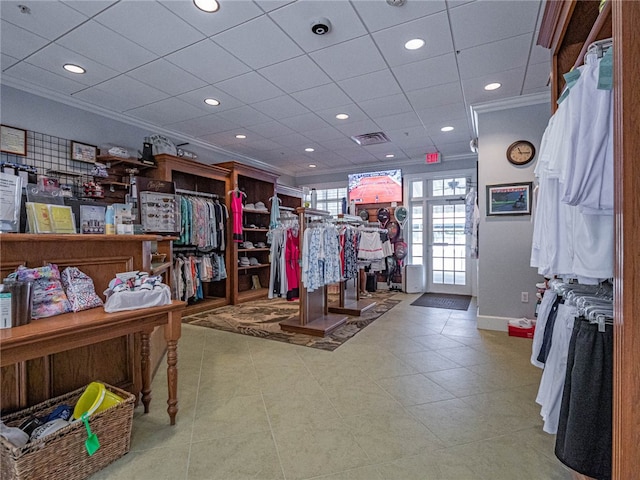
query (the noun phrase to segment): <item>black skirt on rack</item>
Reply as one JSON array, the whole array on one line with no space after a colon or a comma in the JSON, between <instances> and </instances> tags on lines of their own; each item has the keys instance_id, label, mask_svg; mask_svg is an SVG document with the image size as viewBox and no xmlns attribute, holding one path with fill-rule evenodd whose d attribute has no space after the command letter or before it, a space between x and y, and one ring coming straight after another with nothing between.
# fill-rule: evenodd
<instances>
[{"instance_id":1,"label":"black skirt on rack","mask_svg":"<svg viewBox=\"0 0 640 480\"><path fill-rule=\"evenodd\" d=\"M574 325L568 353L567 370L560 413L555 449L555 453L560 461L575 471L599 480L609 480L612 476L612 409L613 387L613 325L605 325L605 332L599 331L599 326L584 320L577 320Z\"/></svg>"}]
</instances>

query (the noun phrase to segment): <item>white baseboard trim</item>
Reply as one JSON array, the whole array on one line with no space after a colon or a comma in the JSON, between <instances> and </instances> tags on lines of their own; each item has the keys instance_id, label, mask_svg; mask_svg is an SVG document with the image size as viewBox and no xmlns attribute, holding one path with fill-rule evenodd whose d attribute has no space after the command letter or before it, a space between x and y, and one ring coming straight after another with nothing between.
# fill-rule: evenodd
<instances>
[{"instance_id":1,"label":"white baseboard trim","mask_svg":"<svg viewBox=\"0 0 640 480\"><path fill-rule=\"evenodd\" d=\"M477 328L480 329L508 332L508 322L513 318L505 317L499 317L491 316L477 315Z\"/></svg>"}]
</instances>

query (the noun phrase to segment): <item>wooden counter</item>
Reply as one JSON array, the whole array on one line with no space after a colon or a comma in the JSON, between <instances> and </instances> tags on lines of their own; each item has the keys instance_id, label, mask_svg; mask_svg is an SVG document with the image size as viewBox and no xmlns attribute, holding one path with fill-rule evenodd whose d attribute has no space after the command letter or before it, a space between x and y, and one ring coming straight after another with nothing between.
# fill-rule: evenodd
<instances>
[{"instance_id":1,"label":"wooden counter","mask_svg":"<svg viewBox=\"0 0 640 480\"><path fill-rule=\"evenodd\" d=\"M118 335L106 335L107 327L97 336L90 327L86 333L92 340L88 343L80 339L76 345L70 339L65 341L65 348L55 348L48 346L38 355L28 354L29 360L8 364L10 339L20 327L4 334L0 354L2 359L0 369L0 406L2 413L26 407L79 388L97 379L127 390L139 396L142 392L141 361L148 353L141 350L149 349L147 326L155 321L158 326L164 321L153 320L140 310L136 314L128 313L142 319L137 331L132 320L127 320L126 332ZM166 240L159 235L76 235L16 234L0 234L0 273L3 279L20 265L35 267L54 262L61 270L68 266L75 266L93 279L96 292L104 299L103 292L116 273L134 270L151 271L152 243ZM94 314L80 313L33 321L33 325L72 320L62 318L68 316L85 319ZM180 317L176 307L172 314L164 313L166 325L175 317ZM37 349L45 344L37 341ZM38 328L30 324L24 327Z\"/></svg>"}]
</instances>

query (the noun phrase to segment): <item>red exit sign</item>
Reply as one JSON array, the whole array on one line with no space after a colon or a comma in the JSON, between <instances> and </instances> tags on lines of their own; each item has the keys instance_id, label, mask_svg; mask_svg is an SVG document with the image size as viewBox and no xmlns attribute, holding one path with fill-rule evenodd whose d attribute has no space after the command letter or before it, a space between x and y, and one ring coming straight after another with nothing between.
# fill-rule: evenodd
<instances>
[{"instance_id":1,"label":"red exit sign","mask_svg":"<svg viewBox=\"0 0 640 480\"><path fill-rule=\"evenodd\" d=\"M436 153L427 153L426 156L426 164L431 164L440 163L441 159L441 156L439 152L434 152Z\"/></svg>"}]
</instances>

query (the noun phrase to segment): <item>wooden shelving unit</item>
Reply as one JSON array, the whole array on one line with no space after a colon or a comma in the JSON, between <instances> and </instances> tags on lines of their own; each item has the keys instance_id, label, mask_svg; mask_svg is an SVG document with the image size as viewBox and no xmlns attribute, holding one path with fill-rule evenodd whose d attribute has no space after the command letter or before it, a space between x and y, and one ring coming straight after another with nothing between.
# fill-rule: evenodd
<instances>
[{"instance_id":1,"label":"wooden shelving unit","mask_svg":"<svg viewBox=\"0 0 640 480\"><path fill-rule=\"evenodd\" d=\"M231 277L231 304L236 304L263 298L267 298L270 272L269 248L262 248L244 249L240 243L232 242L228 272ZM255 204L260 201L269 209L270 205L269 199L274 195L277 175L257 168L235 162L225 162L217 165L230 170L230 186L229 191L237 187L246 194L245 204ZM244 208L243 213L243 241L251 241L254 245L258 242L266 242L270 215L269 211ZM242 256L255 257L260 262L260 266L240 266L237 260ZM227 204L231 216L231 195L226 194ZM254 276L256 276L261 288L254 288ZM231 218L229 230L233 230ZM244 228L254 224L255 227Z\"/></svg>"},{"instance_id":2,"label":"wooden shelving unit","mask_svg":"<svg viewBox=\"0 0 640 480\"><path fill-rule=\"evenodd\" d=\"M177 189L186 190L206 194L216 194L222 203L229 188L229 170L216 165L208 165L195 161L163 154L155 156L156 166L146 171L144 175L157 180L174 182ZM236 259L231 260L230 251L231 251L229 230L227 229L226 243L227 247L224 256L228 278L217 282L203 282L204 299L185 307L184 315L191 315L230 304L231 293L230 289L231 271L235 266Z\"/></svg>"}]
</instances>

